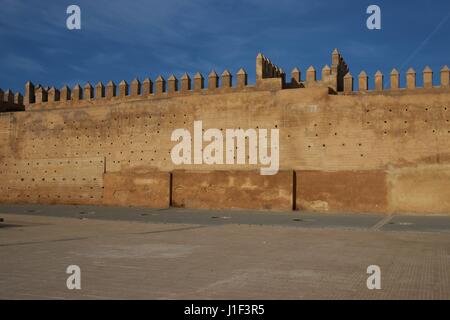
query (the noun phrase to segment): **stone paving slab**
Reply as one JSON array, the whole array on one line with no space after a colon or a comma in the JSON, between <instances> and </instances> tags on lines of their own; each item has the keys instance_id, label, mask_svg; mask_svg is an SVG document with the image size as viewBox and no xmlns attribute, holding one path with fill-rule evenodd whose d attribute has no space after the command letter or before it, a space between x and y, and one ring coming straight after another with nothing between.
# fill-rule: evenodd
<instances>
[{"instance_id":1,"label":"stone paving slab","mask_svg":"<svg viewBox=\"0 0 450 320\"><path fill-rule=\"evenodd\" d=\"M392 231L450 232L450 215L424 215L412 214L388 215L373 213L342 213L338 214L307 212L287 212L227 210L208 210L175 208L163 209L157 209L134 207L90 206L68 205L0 205L0 213L30 214L42 216L68 217L80 219L85 218L92 218L104 220L135 221L150 223L173 223L209 225L236 224L272 225L315 228L366 229Z\"/></svg>"},{"instance_id":2,"label":"stone paving slab","mask_svg":"<svg viewBox=\"0 0 450 320\"><path fill-rule=\"evenodd\" d=\"M418 231L418 230L426 232L449 232L450 228L450 216L422 216L414 215L410 216L406 215L400 215L398 216L394 216L391 221L390 221L384 225L383 230L388 231Z\"/></svg>"},{"instance_id":3,"label":"stone paving slab","mask_svg":"<svg viewBox=\"0 0 450 320\"><path fill-rule=\"evenodd\" d=\"M375 231L370 229L314 228L300 228L287 225L223 224L188 224L96 219L83 214L75 219L71 218L29 214L0 214L5 220L0 229L0 298L9 299L247 299L450 299L450 232L423 232ZM82 290L68 290L66 286L66 267L73 264L80 266L82 275ZM367 290L367 267L374 264L381 267L381 290Z\"/></svg>"}]
</instances>

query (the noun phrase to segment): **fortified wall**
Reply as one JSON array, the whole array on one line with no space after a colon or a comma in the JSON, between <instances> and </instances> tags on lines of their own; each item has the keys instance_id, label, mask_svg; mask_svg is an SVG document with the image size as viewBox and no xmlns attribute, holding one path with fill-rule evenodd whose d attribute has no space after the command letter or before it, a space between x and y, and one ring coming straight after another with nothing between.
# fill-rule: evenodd
<instances>
[{"instance_id":1,"label":"fortified wall","mask_svg":"<svg viewBox=\"0 0 450 320\"><path fill-rule=\"evenodd\" d=\"M330 66L326 65L318 72L312 66L303 73L295 67L288 77L283 70L260 53L256 59L256 84L248 84L246 70L240 69L234 77L227 69L219 76L214 70L206 77L199 73L189 76L150 79L113 83L57 88L26 82L24 96L1 91L0 114L0 203L16 203L98 204L165 208L170 206L194 208L236 208L278 210L303 210L331 212L409 212L450 213L450 102L449 69L445 67L438 71L438 81L433 81L433 71L427 67L418 74L410 68L404 76L394 69L386 78L378 71L371 80L364 70L354 79L339 51L333 50ZM214 127L224 132L227 128L252 129L279 129L279 172L272 175L260 175L260 166L248 162L229 164L173 164L171 151L176 143L170 138L174 130L184 128L193 132L194 121L202 121L202 132ZM224 152L251 154L249 150L240 150L238 146ZM423 87L417 87L415 80L423 76ZM406 79L404 89L400 84L401 76ZM369 90L369 80L374 82L374 90ZM207 143L202 141L200 148L204 148Z\"/></svg>"}]
</instances>

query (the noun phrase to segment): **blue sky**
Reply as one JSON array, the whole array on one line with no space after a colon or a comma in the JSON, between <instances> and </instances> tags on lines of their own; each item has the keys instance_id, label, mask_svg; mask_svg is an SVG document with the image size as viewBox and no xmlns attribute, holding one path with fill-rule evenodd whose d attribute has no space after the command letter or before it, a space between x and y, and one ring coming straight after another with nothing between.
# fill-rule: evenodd
<instances>
[{"instance_id":1,"label":"blue sky","mask_svg":"<svg viewBox=\"0 0 450 320\"><path fill-rule=\"evenodd\" d=\"M379 69L387 75L393 67L401 68L403 84L405 70L411 66L420 72L427 64L435 71L434 78L438 80L438 71L444 64L450 64L450 0L421 1L413 0L378 1L350 0L331 1L319 0L174 0L157 1L149 0L118 1L110 0L50 1L0 0L1 15L0 26L0 86L4 91L8 88L22 92L27 80L59 88L66 84L70 85L114 81L118 84L123 78L129 82L136 77L142 79L148 76L154 79L160 74L167 78L172 72L179 78L185 71L192 75L199 70L206 76L214 68L218 73L228 68L233 74L243 66L249 74L250 83L254 81L255 59L258 52L262 52L288 73L296 65L304 72L310 64L318 70L330 62L332 49L337 46L349 65L351 73L355 76L363 69L371 76ZM69 31L66 27L66 9L72 3L81 7L82 30ZM366 26L366 9L371 3L381 7L382 30L368 30Z\"/></svg>"}]
</instances>

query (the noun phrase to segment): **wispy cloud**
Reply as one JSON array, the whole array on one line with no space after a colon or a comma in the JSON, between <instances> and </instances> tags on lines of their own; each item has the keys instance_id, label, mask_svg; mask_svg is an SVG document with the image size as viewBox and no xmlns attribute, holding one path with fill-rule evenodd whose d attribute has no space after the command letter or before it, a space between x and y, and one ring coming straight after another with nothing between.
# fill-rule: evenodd
<instances>
[{"instance_id":1,"label":"wispy cloud","mask_svg":"<svg viewBox=\"0 0 450 320\"><path fill-rule=\"evenodd\" d=\"M346 54L357 58L372 59L376 57L384 56L388 49L387 45L378 43L372 43L363 41L351 40L345 43L342 50L345 50Z\"/></svg>"},{"instance_id":2,"label":"wispy cloud","mask_svg":"<svg viewBox=\"0 0 450 320\"><path fill-rule=\"evenodd\" d=\"M0 22L0 42L4 45L0 54L0 69L5 71L2 76L2 85L22 87L26 80L31 79L45 83L54 84L74 81L66 79L83 79L87 81L129 79L150 76L201 72L205 74L214 69L219 72L226 68L233 72L242 66L246 69L251 80L254 67L254 58L260 50L288 72L294 66L304 68L312 64L319 67L329 62L331 50L335 47L339 48L352 68L368 67L373 64L381 68L388 63L404 62L406 48L414 48L425 36L420 34L426 21L433 27L436 19L441 19L443 11L449 9L449 0L437 0L428 8L435 13L423 16L423 5L410 4L407 17L399 17L404 11L403 6L388 0L378 0L383 9L383 29L380 33L370 32L365 27L365 9L360 0L347 0L340 2L320 0L229 0L225 1L209 0L135 0L126 2L110 0L76 0L81 9L81 31L69 31L66 27L66 7L74 2L44 0L31 3L27 0L0 0L2 15ZM424 48L420 50L420 57L445 64L449 45L441 32L436 32ZM401 23L413 19L415 24Z\"/></svg>"},{"instance_id":3,"label":"wispy cloud","mask_svg":"<svg viewBox=\"0 0 450 320\"><path fill-rule=\"evenodd\" d=\"M94 64L100 64L107 65L115 63L123 59L123 54L119 52L120 53L114 53L98 52L84 61L85 63Z\"/></svg>"},{"instance_id":4,"label":"wispy cloud","mask_svg":"<svg viewBox=\"0 0 450 320\"><path fill-rule=\"evenodd\" d=\"M11 54L7 54L3 59L3 64L6 69L11 71L22 72L38 72L40 73L45 71L45 69L39 62L34 59L22 56L15 55Z\"/></svg>"},{"instance_id":5,"label":"wispy cloud","mask_svg":"<svg viewBox=\"0 0 450 320\"><path fill-rule=\"evenodd\" d=\"M64 20L63 12L59 13L57 7L53 6L50 6L43 1L35 2L31 5L29 1L21 0L2 0L1 9L2 7L2 18L0 21L0 36L4 36L13 37L19 39L26 39L34 41L41 36L46 37L58 36L60 34L61 26L60 22Z\"/></svg>"}]
</instances>

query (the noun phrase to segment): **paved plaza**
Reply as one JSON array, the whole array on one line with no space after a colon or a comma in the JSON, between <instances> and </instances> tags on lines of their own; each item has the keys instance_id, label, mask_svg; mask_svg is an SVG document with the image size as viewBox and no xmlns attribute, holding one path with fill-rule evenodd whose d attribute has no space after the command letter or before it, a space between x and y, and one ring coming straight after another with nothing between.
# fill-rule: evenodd
<instances>
[{"instance_id":1,"label":"paved plaza","mask_svg":"<svg viewBox=\"0 0 450 320\"><path fill-rule=\"evenodd\" d=\"M158 210L138 208L66 206L0 205L0 255L0 299L347 299L450 299L450 216L422 215L331 214L279 212L217 211L179 209ZM72 264L81 268L81 290L69 290L66 285L67 275L66 270ZM381 290L369 290L366 285L369 265L378 265L381 270Z\"/></svg>"}]
</instances>

